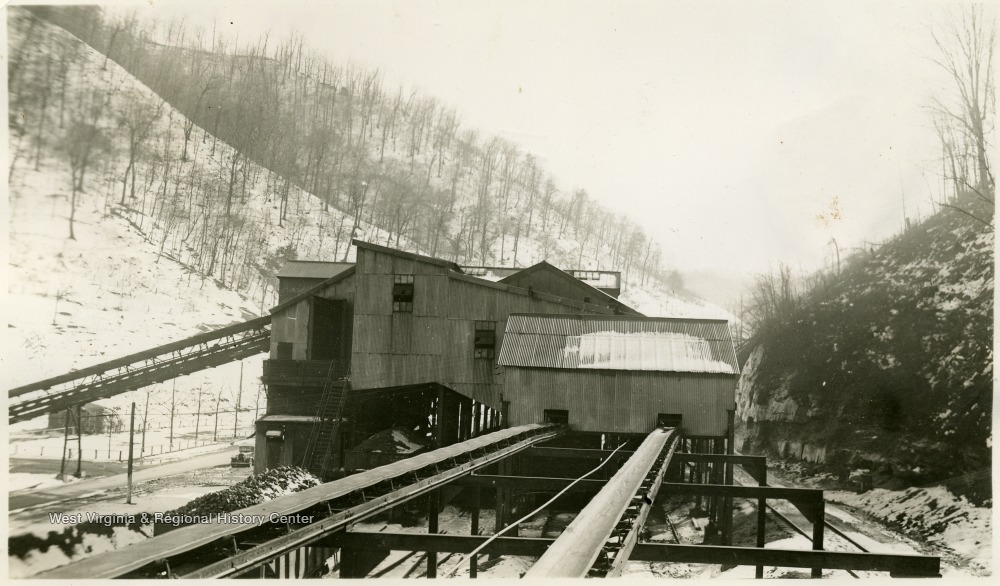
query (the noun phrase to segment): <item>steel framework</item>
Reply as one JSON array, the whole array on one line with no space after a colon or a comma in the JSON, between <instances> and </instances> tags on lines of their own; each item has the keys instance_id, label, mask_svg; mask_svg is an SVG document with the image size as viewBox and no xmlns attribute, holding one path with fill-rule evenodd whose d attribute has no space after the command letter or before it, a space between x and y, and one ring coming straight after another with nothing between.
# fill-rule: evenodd
<instances>
[{"instance_id":1,"label":"steel framework","mask_svg":"<svg viewBox=\"0 0 1000 586\"><path fill-rule=\"evenodd\" d=\"M9 422L13 423L137 389L149 385L242 359L268 351L270 335L270 317L263 317L202 334L34 383L9 390Z\"/></svg>"},{"instance_id":2,"label":"steel framework","mask_svg":"<svg viewBox=\"0 0 1000 586\"><path fill-rule=\"evenodd\" d=\"M562 428L546 424L533 424L495 432L315 487L236 512L246 516L274 514L288 516L308 511L321 517L319 521L296 527L282 523L212 522L184 527L119 550L100 554L39 574L37 578L68 578L84 576L90 578L153 577L166 570L170 577L197 578L233 577L259 569L271 560L310 544L333 532L440 487L475 470L504 459L537 443L551 439L563 432Z\"/></svg>"}]
</instances>

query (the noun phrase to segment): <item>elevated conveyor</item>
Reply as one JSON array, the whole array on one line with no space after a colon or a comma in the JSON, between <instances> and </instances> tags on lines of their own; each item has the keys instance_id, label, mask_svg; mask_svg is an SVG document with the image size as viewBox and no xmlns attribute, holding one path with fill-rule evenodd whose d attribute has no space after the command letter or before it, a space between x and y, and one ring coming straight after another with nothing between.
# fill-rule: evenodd
<instances>
[{"instance_id":1,"label":"elevated conveyor","mask_svg":"<svg viewBox=\"0 0 1000 586\"><path fill-rule=\"evenodd\" d=\"M660 428L649 435L627 461L578 515L524 576L528 578L581 578L591 575L614 577L620 575L638 539L678 442L679 434L673 428Z\"/></svg>"},{"instance_id":2,"label":"elevated conveyor","mask_svg":"<svg viewBox=\"0 0 1000 586\"><path fill-rule=\"evenodd\" d=\"M47 413L58 412L82 403L90 402L235 361L269 351L271 317L262 317L245 322L221 328L96 365L9 390L9 423L31 419Z\"/></svg>"},{"instance_id":3,"label":"elevated conveyor","mask_svg":"<svg viewBox=\"0 0 1000 586\"><path fill-rule=\"evenodd\" d=\"M166 572L172 577L195 578L235 577L261 567L273 559L312 543L357 522L436 489L448 483L562 433L562 428L548 424L532 424L498 431L272 500L231 513L247 519L263 515L264 523L212 519L168 532L122 549L100 554L33 576L39 578L151 578ZM270 520L309 513L319 520L303 524Z\"/></svg>"}]
</instances>

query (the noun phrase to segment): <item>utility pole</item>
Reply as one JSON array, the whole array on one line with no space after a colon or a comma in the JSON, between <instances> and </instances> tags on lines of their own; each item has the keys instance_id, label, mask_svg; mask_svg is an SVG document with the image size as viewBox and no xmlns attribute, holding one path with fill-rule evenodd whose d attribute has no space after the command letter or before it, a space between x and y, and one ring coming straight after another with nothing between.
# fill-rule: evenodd
<instances>
[{"instance_id":1,"label":"utility pole","mask_svg":"<svg viewBox=\"0 0 1000 586\"><path fill-rule=\"evenodd\" d=\"M65 416L64 435L64 447L62 457L60 472L58 477L60 480L64 480L65 476L66 453L68 446L69 424L70 426L71 409L67 408Z\"/></svg>"},{"instance_id":2,"label":"utility pole","mask_svg":"<svg viewBox=\"0 0 1000 586\"><path fill-rule=\"evenodd\" d=\"M196 422L195 443L196 448L198 444L198 438L200 426L200 412L203 390L199 388L198 396L197 409Z\"/></svg>"},{"instance_id":3,"label":"utility pole","mask_svg":"<svg viewBox=\"0 0 1000 586\"><path fill-rule=\"evenodd\" d=\"M261 386L262 385L258 384L258 390L256 395L255 408L254 422L256 423L258 417L259 407L259 400L260 396Z\"/></svg>"},{"instance_id":4,"label":"utility pole","mask_svg":"<svg viewBox=\"0 0 1000 586\"><path fill-rule=\"evenodd\" d=\"M243 377L243 364L244 363L240 362L240 374L238 392L235 411L234 414L234 431L233 436L235 440L237 433L238 421L242 389Z\"/></svg>"},{"instance_id":5,"label":"utility pole","mask_svg":"<svg viewBox=\"0 0 1000 586\"><path fill-rule=\"evenodd\" d=\"M142 437L140 455L140 461L143 461L145 444L149 402L152 389L150 386L146 393L146 400L144 406L144 411L142 421Z\"/></svg>"},{"instance_id":6,"label":"utility pole","mask_svg":"<svg viewBox=\"0 0 1000 586\"><path fill-rule=\"evenodd\" d=\"M171 413L170 411L170 430L169 443L171 452L173 448L173 443L174 435L173 437L174 426L175 404L176 379L173 379L172 383Z\"/></svg>"},{"instance_id":7,"label":"utility pole","mask_svg":"<svg viewBox=\"0 0 1000 586\"><path fill-rule=\"evenodd\" d=\"M133 400L131 407L129 445L129 452L127 474L127 497L126 504L132 504L131 498L132 496L132 482L133 460L134 434L135 412L135 403Z\"/></svg>"},{"instance_id":8,"label":"utility pole","mask_svg":"<svg viewBox=\"0 0 1000 586\"><path fill-rule=\"evenodd\" d=\"M82 404L78 404L76 414L77 438L78 449L77 452L77 469L74 476L79 479L82 475L82 435L83 431L82 426Z\"/></svg>"},{"instance_id":9,"label":"utility pole","mask_svg":"<svg viewBox=\"0 0 1000 586\"><path fill-rule=\"evenodd\" d=\"M213 433L213 442L217 442L218 434L217 436L218 424L219 406L221 402L222 397L221 388L217 398L215 409L215 421Z\"/></svg>"}]
</instances>

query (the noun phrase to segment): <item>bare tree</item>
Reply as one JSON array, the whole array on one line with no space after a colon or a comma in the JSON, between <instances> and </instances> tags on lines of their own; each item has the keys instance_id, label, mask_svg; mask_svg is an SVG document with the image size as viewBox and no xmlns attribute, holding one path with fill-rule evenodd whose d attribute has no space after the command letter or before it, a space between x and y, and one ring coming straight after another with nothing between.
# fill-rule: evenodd
<instances>
[{"instance_id":1,"label":"bare tree","mask_svg":"<svg viewBox=\"0 0 1000 586\"><path fill-rule=\"evenodd\" d=\"M946 173L954 184L956 193L969 189L993 210L995 187L994 178L990 167L988 138L993 129L995 112L995 89L992 69L995 35L995 21L987 17L982 6L967 8L951 17L943 26L931 33L938 50L938 56L933 60L949 77L953 84L950 97L939 95L933 98L932 109L935 115L935 126L941 141Z\"/></svg>"},{"instance_id":2,"label":"bare tree","mask_svg":"<svg viewBox=\"0 0 1000 586\"><path fill-rule=\"evenodd\" d=\"M118 116L118 124L127 132L128 154L128 162L122 180L122 191L120 204L125 206L125 197L131 175L131 197L135 199L135 168L139 158L141 149L148 139L156 122L160 117L164 103L161 99L155 105L144 97L134 92Z\"/></svg>"}]
</instances>

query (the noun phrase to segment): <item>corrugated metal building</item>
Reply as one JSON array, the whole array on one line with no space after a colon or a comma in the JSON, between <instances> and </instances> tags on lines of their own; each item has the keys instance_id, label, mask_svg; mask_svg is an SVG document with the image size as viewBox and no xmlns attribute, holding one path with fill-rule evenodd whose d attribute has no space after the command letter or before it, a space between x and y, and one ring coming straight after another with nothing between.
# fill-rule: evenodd
<instances>
[{"instance_id":1,"label":"corrugated metal building","mask_svg":"<svg viewBox=\"0 0 1000 586\"><path fill-rule=\"evenodd\" d=\"M498 363L502 370L504 400L509 402L508 420L511 426L564 417L574 430L598 432L649 433L663 420L674 422L679 416L683 430L689 436L726 437L729 423L728 410L734 409L739 370L727 321L612 316L513 314L509 316Z\"/></svg>"},{"instance_id":2,"label":"corrugated metal building","mask_svg":"<svg viewBox=\"0 0 1000 586\"><path fill-rule=\"evenodd\" d=\"M546 281L524 287L467 276L456 263L357 241L357 261L353 266L340 263L300 263L279 274L281 283L292 278L297 288L311 285L296 295L279 297L280 304L272 309L271 352L264 364L263 380L267 389L267 414L258 424L258 436L279 432L286 445L280 458L289 459L288 452L300 453L317 422L300 418L315 415L331 366L335 378L349 377L351 394L380 389L431 383L447 388L445 410L461 413L463 432L474 420L491 418L503 408L495 360L505 332L507 316L512 313L538 312L548 314L612 314L633 309L582 282L574 289L559 281L561 289L574 293L575 299L548 292ZM573 278L552 267L560 280ZM602 303L582 301L591 294ZM268 462L263 453L257 461Z\"/></svg>"},{"instance_id":3,"label":"corrugated metal building","mask_svg":"<svg viewBox=\"0 0 1000 586\"><path fill-rule=\"evenodd\" d=\"M500 282L520 287L546 291L564 297L611 308L617 313L641 315L617 299L621 286L614 286L615 279L608 279L613 294L598 288L580 278L573 276L579 274L599 284L603 274L598 271L573 271L574 275L543 261L536 264L501 279ZM605 275L616 275L605 271Z\"/></svg>"}]
</instances>

